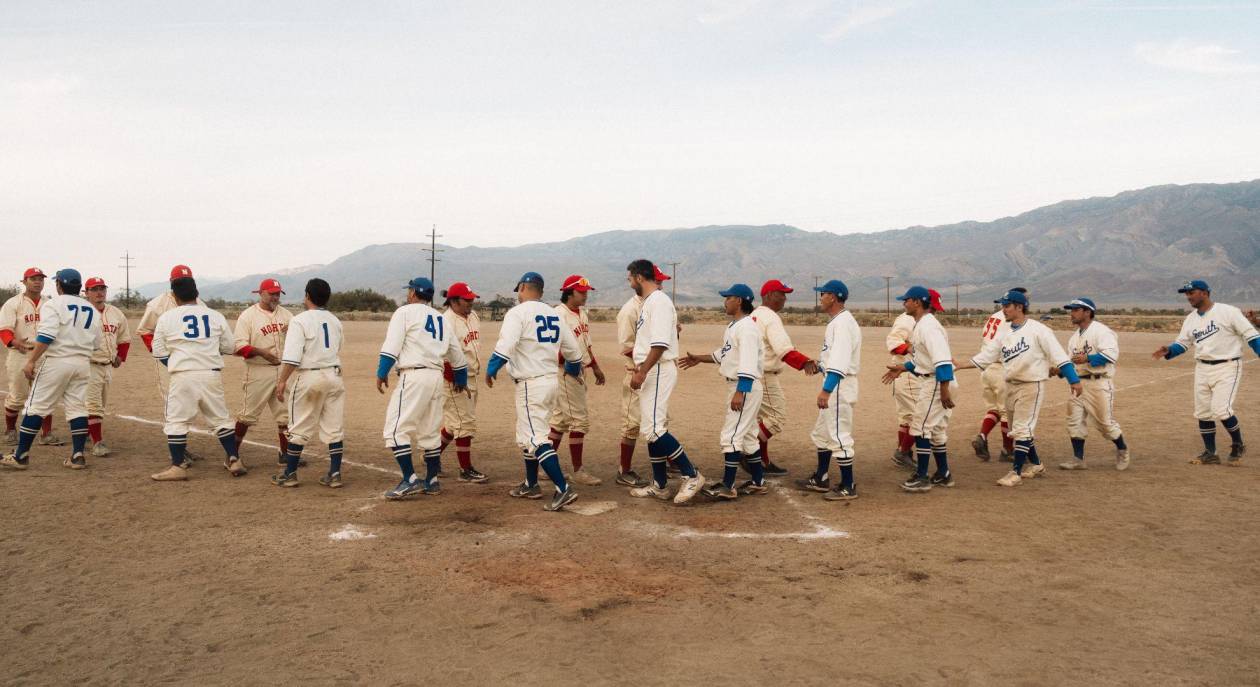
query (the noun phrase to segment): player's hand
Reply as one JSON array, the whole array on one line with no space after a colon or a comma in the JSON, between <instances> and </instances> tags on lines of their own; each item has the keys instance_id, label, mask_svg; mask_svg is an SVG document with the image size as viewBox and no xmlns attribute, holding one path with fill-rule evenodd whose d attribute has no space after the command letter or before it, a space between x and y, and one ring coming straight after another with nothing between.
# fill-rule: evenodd
<instances>
[{"instance_id":1,"label":"player's hand","mask_svg":"<svg viewBox=\"0 0 1260 687\"><path fill-rule=\"evenodd\" d=\"M279 359L273 354L269 352L259 352L257 355L261 357L271 365L279 365Z\"/></svg>"},{"instance_id":2,"label":"player's hand","mask_svg":"<svg viewBox=\"0 0 1260 687\"><path fill-rule=\"evenodd\" d=\"M819 370L818 367L817 362L812 360L808 360L802 367L802 371L808 376L812 376L818 374Z\"/></svg>"},{"instance_id":3,"label":"player's hand","mask_svg":"<svg viewBox=\"0 0 1260 687\"><path fill-rule=\"evenodd\" d=\"M492 388L494 385L494 377L493 377L487 373L485 377L485 382L488 388Z\"/></svg>"},{"instance_id":4,"label":"player's hand","mask_svg":"<svg viewBox=\"0 0 1260 687\"><path fill-rule=\"evenodd\" d=\"M634 390L639 390L641 389L646 378L647 371L639 366L635 371L630 380L630 387Z\"/></svg>"},{"instance_id":5,"label":"player's hand","mask_svg":"<svg viewBox=\"0 0 1260 687\"><path fill-rule=\"evenodd\" d=\"M116 369L120 367L122 363L121 359L119 357L115 356L111 362L111 366Z\"/></svg>"},{"instance_id":6,"label":"player's hand","mask_svg":"<svg viewBox=\"0 0 1260 687\"><path fill-rule=\"evenodd\" d=\"M1076 364L1082 365L1086 365L1089 361L1087 356L1083 353L1077 353L1076 355L1072 356L1071 361Z\"/></svg>"},{"instance_id":7,"label":"player's hand","mask_svg":"<svg viewBox=\"0 0 1260 687\"><path fill-rule=\"evenodd\" d=\"M682 369L688 369L701 363L698 357L688 351L686 355L678 359L678 366Z\"/></svg>"},{"instance_id":8,"label":"player's hand","mask_svg":"<svg viewBox=\"0 0 1260 687\"><path fill-rule=\"evenodd\" d=\"M941 403L947 409L952 409L956 406L953 401L947 385L943 385L940 387Z\"/></svg>"},{"instance_id":9,"label":"player's hand","mask_svg":"<svg viewBox=\"0 0 1260 687\"><path fill-rule=\"evenodd\" d=\"M1053 377L1061 376L1061 373L1058 367L1049 367L1048 374Z\"/></svg>"},{"instance_id":10,"label":"player's hand","mask_svg":"<svg viewBox=\"0 0 1260 687\"><path fill-rule=\"evenodd\" d=\"M1071 392L1074 397L1080 397L1082 393L1082 384L1079 382L1070 385Z\"/></svg>"},{"instance_id":11,"label":"player's hand","mask_svg":"<svg viewBox=\"0 0 1260 687\"><path fill-rule=\"evenodd\" d=\"M379 393L384 394L388 388L388 378L377 377L375 381L376 383L376 387Z\"/></svg>"},{"instance_id":12,"label":"player's hand","mask_svg":"<svg viewBox=\"0 0 1260 687\"><path fill-rule=\"evenodd\" d=\"M277 380L277 383L275 393L274 395L277 401L284 402L284 393L286 385L286 382Z\"/></svg>"},{"instance_id":13,"label":"player's hand","mask_svg":"<svg viewBox=\"0 0 1260 687\"><path fill-rule=\"evenodd\" d=\"M821 390L817 396L816 401L817 407L820 409L825 409L828 407L831 394L825 390Z\"/></svg>"},{"instance_id":14,"label":"player's hand","mask_svg":"<svg viewBox=\"0 0 1260 687\"><path fill-rule=\"evenodd\" d=\"M902 373L906 371L903 366L890 364L886 366L887 370L882 377L882 384L892 384Z\"/></svg>"},{"instance_id":15,"label":"player's hand","mask_svg":"<svg viewBox=\"0 0 1260 687\"><path fill-rule=\"evenodd\" d=\"M1247 318L1253 325L1260 326L1260 314L1258 314L1256 310L1249 310L1245 312Z\"/></svg>"},{"instance_id":16,"label":"player's hand","mask_svg":"<svg viewBox=\"0 0 1260 687\"><path fill-rule=\"evenodd\" d=\"M1158 349L1152 353L1152 359L1161 359L1166 357L1170 351L1169 346L1162 346Z\"/></svg>"},{"instance_id":17,"label":"player's hand","mask_svg":"<svg viewBox=\"0 0 1260 687\"><path fill-rule=\"evenodd\" d=\"M606 377L602 370L598 366L594 366L592 369L595 379L597 386L603 386L606 382Z\"/></svg>"},{"instance_id":18,"label":"player's hand","mask_svg":"<svg viewBox=\"0 0 1260 687\"><path fill-rule=\"evenodd\" d=\"M22 341L14 339L13 344L13 348L20 352L24 354L30 352L33 348L33 346Z\"/></svg>"},{"instance_id":19,"label":"player's hand","mask_svg":"<svg viewBox=\"0 0 1260 687\"><path fill-rule=\"evenodd\" d=\"M633 348L627 348L621 351L621 356L628 358L632 358L633 354Z\"/></svg>"},{"instance_id":20,"label":"player's hand","mask_svg":"<svg viewBox=\"0 0 1260 687\"><path fill-rule=\"evenodd\" d=\"M33 382L35 377L34 365L32 360L32 362L26 364L23 368L23 374L29 382Z\"/></svg>"},{"instance_id":21,"label":"player's hand","mask_svg":"<svg viewBox=\"0 0 1260 687\"><path fill-rule=\"evenodd\" d=\"M730 404L730 409L737 412L743 409L746 396L746 393L737 391L732 396Z\"/></svg>"}]
</instances>

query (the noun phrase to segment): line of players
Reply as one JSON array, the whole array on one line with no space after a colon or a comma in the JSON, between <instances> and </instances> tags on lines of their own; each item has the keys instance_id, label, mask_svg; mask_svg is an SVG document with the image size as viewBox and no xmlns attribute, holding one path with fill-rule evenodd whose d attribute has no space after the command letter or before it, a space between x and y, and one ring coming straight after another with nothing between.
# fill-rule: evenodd
<instances>
[{"instance_id":1,"label":"line of players","mask_svg":"<svg viewBox=\"0 0 1260 687\"><path fill-rule=\"evenodd\" d=\"M622 390L622 452L617 481L633 495L685 503L701 492L719 500L766 493L765 475L787 473L769 460L768 441L783 429L787 405L778 376L786 365L810 375L824 372L812 438L818 452L816 472L798 484L831 500L857 499L851 414L858 397L861 331L846 305L849 293L840 279L818 286L821 309L830 316L818 362L794 349L778 314L792 289L776 279L762 285L762 305L754 309L752 288L738 283L720 292L730 322L721 348L705 354L679 353L677 313L660 286L668 277L646 259L629 264L626 278L634 293L618 314L618 337L626 362ZM158 362L171 466L152 476L158 481L185 480L193 458L186 449L189 425L203 415L224 447L224 468L236 477L247 473L238 448L265 407L278 425L283 470L272 478L277 487L295 487L304 446L317 437L329 446L330 470L318 481L327 487L341 487L344 391L340 376L341 324L325 308L332 290L324 280L310 280L305 289L305 312L295 316L279 305L281 285L271 278L259 285L259 302L242 313L231 333L223 316L201 303L190 268L180 265L171 270L171 291L150 301L137 331ZM900 424L894 461L914 472L901 486L911 493L954 484L946 446L957 369L982 368L987 412L972 445L981 460L989 460L987 435L1000 424L1012 468L997 484L1012 487L1044 473L1033 437L1049 376L1062 376L1071 386L1068 426L1075 458L1059 467L1083 470L1086 429L1091 424L1116 445L1116 469L1127 469L1130 455L1113 413L1118 345L1115 333L1094 318L1097 307L1088 297L1066 304L1076 329L1065 352L1049 329L1029 316L1026 290L1009 290L984 328L980 353L966 361L953 358L946 332L933 314L942 310L938 292L917 285L898 298L906 310L894 323L885 345L894 357L882 379L893 386ZM41 302L44 274L34 267L23 276L24 289L0 309L0 338L10 349L6 425L19 447L0 464L24 469L32 443L58 444L48 425L53 404L63 402L74 443L66 467L86 468L86 441L93 440L93 456L108 455L100 431L111 370L126 361L130 329L120 311L106 304L106 286L98 277L83 283L75 270L57 272L57 297ZM438 313L430 280L418 277L407 285L407 303L392 316L378 364L376 387L385 394L391 371L398 377L387 408L384 438L404 477L387 498L439 493L442 451L455 442L462 482L488 481L471 463L480 354L476 294L462 282L443 292L448 309ZM582 445L589 426L586 398L587 368L599 385L607 380L593 353L585 304L592 285L578 274L564 280L560 306L543 304L544 278L530 271L517 283L518 305L509 310L484 375L487 388L505 368L515 387L516 432L526 479L509 493L515 497L541 499L540 470L556 487L547 510L560 510L578 497L569 483L596 485L601 481L582 468ZM1215 422L1221 422L1231 437L1230 465L1237 465L1246 450L1232 406L1240 384L1243 343L1260 353L1254 315L1211 300L1210 286L1196 279L1181 288L1192 308L1176 341L1153 354L1168 359L1196 347L1195 411L1205 449L1192 463L1216 463ZM723 478L707 484L669 429L669 401L680 370L714 362L730 387L720 439L724 460ZM224 354L246 359L245 403L235 422L229 420L220 377ZM630 468L638 436L646 439L653 475L645 481ZM573 470L565 475L556 450L566 433ZM415 448L424 454L425 477L412 466ZM667 484L672 469L683 476L676 494ZM752 478L735 486L741 466Z\"/></svg>"}]
</instances>

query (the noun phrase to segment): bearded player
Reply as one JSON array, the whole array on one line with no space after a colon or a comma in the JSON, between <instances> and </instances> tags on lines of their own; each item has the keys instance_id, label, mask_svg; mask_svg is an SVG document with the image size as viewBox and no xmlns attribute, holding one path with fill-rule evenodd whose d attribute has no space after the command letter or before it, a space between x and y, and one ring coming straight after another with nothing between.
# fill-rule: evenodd
<instances>
[{"instance_id":1,"label":"bearded player","mask_svg":"<svg viewBox=\"0 0 1260 687\"><path fill-rule=\"evenodd\" d=\"M637 474L632 468L634 453L641 426L640 399L639 390L631 386L631 381L637 369L633 358L637 327L644 299L636 293L632 293L631 297L623 304L616 317L617 334L625 369L620 390L621 430L619 472L615 481L619 485L635 488L647 486L648 481ZM659 285L671 278L653 265L655 279Z\"/></svg>"},{"instance_id":2,"label":"bearded player","mask_svg":"<svg viewBox=\"0 0 1260 687\"><path fill-rule=\"evenodd\" d=\"M121 310L107 302L107 286L101 277L91 277L85 284L86 298L95 309L102 326L102 336L100 344L92 355L89 382L86 400L88 416L88 432L93 443L91 453L95 457L104 457L112 452L104 442L102 424L113 370L118 368L126 361L131 341L131 332L126 318Z\"/></svg>"},{"instance_id":3,"label":"bearded player","mask_svg":"<svg viewBox=\"0 0 1260 687\"><path fill-rule=\"evenodd\" d=\"M258 294L259 300L240 314L235 324L234 334L237 356L244 358L246 364L243 385L244 399L234 429L238 450L251 426L258 422L265 407L276 423L279 442L278 464L286 465L288 450L287 432L289 419L286 404L279 400L275 392L281 357L284 351L285 337L293 315L280 304L280 298L284 293L278 280L269 278L263 280L253 293Z\"/></svg>"},{"instance_id":4,"label":"bearded player","mask_svg":"<svg viewBox=\"0 0 1260 687\"><path fill-rule=\"evenodd\" d=\"M761 333L763 354L762 366L764 371L764 391L758 414L758 433L759 449L765 475L778 476L787 474L787 470L775 464L770 458L768 451L769 440L782 431L787 418L787 403L779 377L785 365L810 375L818 373L817 363L798 351L794 346L784 327L780 313L786 302L786 294L793 293L793 289L777 279L771 279L763 284L760 291L761 305L752 311L751 317Z\"/></svg>"},{"instance_id":5,"label":"bearded player","mask_svg":"<svg viewBox=\"0 0 1260 687\"><path fill-rule=\"evenodd\" d=\"M562 325L572 333L582 355L582 372L579 377L563 374L559 374L554 406L549 419L550 431L548 438L553 447L557 447L567 431L569 438L569 448L573 471L569 479L578 484L594 486L601 484L601 480L583 469L582 457L585 437L590 428L585 371L587 367L592 370L596 385L603 386L606 380L593 353L588 314L585 307L589 294L594 288L584 276L571 274L561 286L561 303L553 308ZM563 368L564 363L561 357L558 364Z\"/></svg>"},{"instance_id":6,"label":"bearded player","mask_svg":"<svg viewBox=\"0 0 1260 687\"><path fill-rule=\"evenodd\" d=\"M34 348L40 316L40 305L46 277L39 268L32 267L25 271L22 282L23 291L7 300L0 309L0 340L8 350L6 363L8 391L4 404L5 412L5 442L15 446L18 442L17 420L29 393L29 382L23 373L29 354ZM52 432L52 417L50 412L44 419L37 442L42 445L58 446L64 444L63 440Z\"/></svg>"}]
</instances>

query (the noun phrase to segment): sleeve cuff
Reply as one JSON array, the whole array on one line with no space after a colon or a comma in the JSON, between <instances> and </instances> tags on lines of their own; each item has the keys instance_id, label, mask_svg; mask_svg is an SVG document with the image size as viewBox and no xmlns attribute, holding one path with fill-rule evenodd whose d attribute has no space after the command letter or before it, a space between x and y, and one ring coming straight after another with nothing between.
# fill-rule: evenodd
<instances>
[{"instance_id":1,"label":"sleeve cuff","mask_svg":"<svg viewBox=\"0 0 1260 687\"><path fill-rule=\"evenodd\" d=\"M565 374L575 377L580 377L582 373L583 367L581 360L575 361L566 361L564 365Z\"/></svg>"},{"instance_id":2,"label":"sleeve cuff","mask_svg":"<svg viewBox=\"0 0 1260 687\"><path fill-rule=\"evenodd\" d=\"M38 334L35 340L39 343L42 343L46 345L53 343L55 341L55 337L50 336L46 334Z\"/></svg>"},{"instance_id":3,"label":"sleeve cuff","mask_svg":"<svg viewBox=\"0 0 1260 687\"><path fill-rule=\"evenodd\" d=\"M1169 352L1165 355L1165 359L1172 359L1186 352L1186 348L1180 343L1174 343L1169 346Z\"/></svg>"},{"instance_id":4,"label":"sleeve cuff","mask_svg":"<svg viewBox=\"0 0 1260 687\"><path fill-rule=\"evenodd\" d=\"M1080 382L1080 380L1074 365L1070 362L1065 362L1058 367L1069 384L1076 384Z\"/></svg>"},{"instance_id":5,"label":"sleeve cuff","mask_svg":"<svg viewBox=\"0 0 1260 687\"><path fill-rule=\"evenodd\" d=\"M130 343L120 343L117 347L117 356L120 362L125 362L129 353Z\"/></svg>"},{"instance_id":6,"label":"sleeve cuff","mask_svg":"<svg viewBox=\"0 0 1260 687\"><path fill-rule=\"evenodd\" d=\"M463 367L453 370L453 385L460 387L466 387L468 384L468 372L467 367Z\"/></svg>"},{"instance_id":7,"label":"sleeve cuff","mask_svg":"<svg viewBox=\"0 0 1260 687\"><path fill-rule=\"evenodd\" d=\"M382 352L379 356L378 364L377 377L379 379L385 379L395 363L395 359L391 356Z\"/></svg>"},{"instance_id":8,"label":"sleeve cuff","mask_svg":"<svg viewBox=\"0 0 1260 687\"><path fill-rule=\"evenodd\" d=\"M954 380L954 369L952 363L942 363L935 368L935 377L938 382L949 382Z\"/></svg>"},{"instance_id":9,"label":"sleeve cuff","mask_svg":"<svg viewBox=\"0 0 1260 687\"><path fill-rule=\"evenodd\" d=\"M152 351L153 334L141 334L141 339L147 350Z\"/></svg>"},{"instance_id":10,"label":"sleeve cuff","mask_svg":"<svg viewBox=\"0 0 1260 687\"><path fill-rule=\"evenodd\" d=\"M837 371L832 370L828 370L824 379L822 388L825 392L830 393L834 391L843 378L843 375Z\"/></svg>"},{"instance_id":11,"label":"sleeve cuff","mask_svg":"<svg viewBox=\"0 0 1260 687\"><path fill-rule=\"evenodd\" d=\"M746 393L750 392L752 389L754 379L750 377L739 377L736 388L736 392Z\"/></svg>"}]
</instances>

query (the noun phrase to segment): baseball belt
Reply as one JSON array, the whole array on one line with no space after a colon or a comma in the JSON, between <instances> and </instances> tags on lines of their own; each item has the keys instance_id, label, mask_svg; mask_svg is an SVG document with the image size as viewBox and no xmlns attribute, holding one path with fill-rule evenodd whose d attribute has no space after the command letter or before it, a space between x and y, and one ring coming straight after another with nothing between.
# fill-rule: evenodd
<instances>
[{"instance_id":1,"label":"baseball belt","mask_svg":"<svg viewBox=\"0 0 1260 687\"><path fill-rule=\"evenodd\" d=\"M1230 359L1216 360L1198 360L1197 362L1208 365L1217 365L1226 363L1233 362L1240 360L1239 356Z\"/></svg>"}]
</instances>

